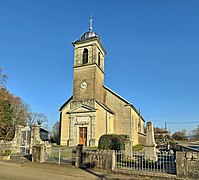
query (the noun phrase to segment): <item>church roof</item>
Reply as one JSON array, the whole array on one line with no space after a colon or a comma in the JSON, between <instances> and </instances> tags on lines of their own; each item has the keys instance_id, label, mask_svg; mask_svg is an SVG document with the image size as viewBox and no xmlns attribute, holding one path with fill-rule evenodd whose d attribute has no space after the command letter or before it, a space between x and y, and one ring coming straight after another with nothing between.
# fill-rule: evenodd
<instances>
[{"instance_id":1,"label":"church roof","mask_svg":"<svg viewBox=\"0 0 199 180\"><path fill-rule=\"evenodd\" d=\"M71 110L67 112L67 114L78 113L92 112L96 112L94 111L98 110L94 108L85 104L83 104L79 106L74 108L75 109L71 109Z\"/></svg>"},{"instance_id":2,"label":"church roof","mask_svg":"<svg viewBox=\"0 0 199 180\"><path fill-rule=\"evenodd\" d=\"M89 30L85 32L81 35L80 39L76 40L72 43L74 47L76 44L80 44L83 43L97 40L97 41L105 54L107 53L104 47L103 46L99 36L96 32L93 31L92 22L93 21L92 18L92 16L90 20L90 25Z\"/></svg>"},{"instance_id":3,"label":"church roof","mask_svg":"<svg viewBox=\"0 0 199 180\"><path fill-rule=\"evenodd\" d=\"M105 105L103 104L99 101L95 99L96 102L107 111L112 114L115 114L112 110Z\"/></svg>"},{"instance_id":4,"label":"church roof","mask_svg":"<svg viewBox=\"0 0 199 180\"><path fill-rule=\"evenodd\" d=\"M90 24L89 31L86 32L81 35L80 40L83 40L91 38L96 37L100 40L100 39L99 35L95 32L93 30L92 24L93 20L92 19L92 15L90 18Z\"/></svg>"},{"instance_id":5,"label":"church roof","mask_svg":"<svg viewBox=\"0 0 199 180\"><path fill-rule=\"evenodd\" d=\"M95 100L99 105L112 114L115 114L112 110L105 105L100 102L99 101L95 99ZM63 108L67 106L67 104L68 104L72 101L73 97L72 95L59 109L59 111L62 111ZM83 104L82 107L89 109L91 112L91 109L88 108L89 106ZM96 111L96 109L91 107L89 107L93 109L92 110L92 111ZM72 111L68 112L70 113L74 111L73 109Z\"/></svg>"},{"instance_id":6,"label":"church roof","mask_svg":"<svg viewBox=\"0 0 199 180\"><path fill-rule=\"evenodd\" d=\"M68 103L70 103L70 102L73 98L73 96L71 96L59 109L59 111L63 111L62 110Z\"/></svg>"},{"instance_id":7,"label":"church roof","mask_svg":"<svg viewBox=\"0 0 199 180\"><path fill-rule=\"evenodd\" d=\"M104 85L103 86L103 87L114 95L116 96L128 105L141 117L143 121L145 121L143 117L141 116L139 111L128 101L113 91Z\"/></svg>"},{"instance_id":8,"label":"church roof","mask_svg":"<svg viewBox=\"0 0 199 180\"><path fill-rule=\"evenodd\" d=\"M96 38L100 39L98 34L97 33L92 31L88 31L88 32L83 33L80 38L80 40L89 39L87 38L98 37Z\"/></svg>"}]
</instances>

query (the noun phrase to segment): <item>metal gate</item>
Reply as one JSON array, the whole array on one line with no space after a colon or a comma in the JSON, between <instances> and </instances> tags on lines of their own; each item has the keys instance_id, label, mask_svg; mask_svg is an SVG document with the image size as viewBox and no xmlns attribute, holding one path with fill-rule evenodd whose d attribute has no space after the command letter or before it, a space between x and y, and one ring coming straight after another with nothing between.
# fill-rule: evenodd
<instances>
[{"instance_id":1,"label":"metal gate","mask_svg":"<svg viewBox=\"0 0 199 180\"><path fill-rule=\"evenodd\" d=\"M21 129L21 136L20 149L20 153L24 155L26 155L30 153L30 149L31 135L31 130L29 126L27 126Z\"/></svg>"},{"instance_id":2,"label":"metal gate","mask_svg":"<svg viewBox=\"0 0 199 180\"><path fill-rule=\"evenodd\" d=\"M74 165L75 163L75 150L72 148L69 147L65 148L67 147L63 147L55 148L57 147L52 147L51 151L50 153L44 152L45 158L44 156L45 161L50 163L65 164L70 164Z\"/></svg>"},{"instance_id":3,"label":"metal gate","mask_svg":"<svg viewBox=\"0 0 199 180\"><path fill-rule=\"evenodd\" d=\"M157 153L158 159L158 160L154 162L147 159L145 159L145 152L143 151L133 151L130 156L127 156L125 152L123 151L116 151L115 154L115 168L118 169L129 169L143 171L163 172L164 173L176 174L176 166L175 155L173 152L169 151L165 151Z\"/></svg>"}]
</instances>

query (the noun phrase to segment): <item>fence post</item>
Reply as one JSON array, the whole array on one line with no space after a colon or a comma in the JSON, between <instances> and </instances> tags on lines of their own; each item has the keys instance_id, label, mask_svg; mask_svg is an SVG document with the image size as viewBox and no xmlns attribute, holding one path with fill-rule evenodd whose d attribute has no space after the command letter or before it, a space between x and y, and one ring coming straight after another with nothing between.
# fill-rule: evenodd
<instances>
[{"instance_id":1,"label":"fence post","mask_svg":"<svg viewBox=\"0 0 199 180\"><path fill-rule=\"evenodd\" d=\"M76 148L76 160L75 165L76 167L80 167L82 163L82 155L83 145L79 144L78 144Z\"/></svg>"},{"instance_id":2,"label":"fence post","mask_svg":"<svg viewBox=\"0 0 199 180\"><path fill-rule=\"evenodd\" d=\"M60 164L61 154L61 149L59 149L59 153L58 164Z\"/></svg>"},{"instance_id":3,"label":"fence post","mask_svg":"<svg viewBox=\"0 0 199 180\"><path fill-rule=\"evenodd\" d=\"M114 170L115 169L116 161L116 154L114 150L112 152L112 163L111 170Z\"/></svg>"},{"instance_id":4,"label":"fence post","mask_svg":"<svg viewBox=\"0 0 199 180\"><path fill-rule=\"evenodd\" d=\"M130 138L126 138L125 141L125 155L126 157L130 157L132 153L132 142Z\"/></svg>"}]
</instances>

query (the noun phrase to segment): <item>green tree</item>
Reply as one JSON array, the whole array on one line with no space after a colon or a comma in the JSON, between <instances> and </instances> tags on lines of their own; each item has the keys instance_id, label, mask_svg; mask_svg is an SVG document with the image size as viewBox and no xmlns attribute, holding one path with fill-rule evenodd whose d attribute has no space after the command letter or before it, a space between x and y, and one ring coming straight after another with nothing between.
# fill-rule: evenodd
<instances>
[{"instance_id":1,"label":"green tree","mask_svg":"<svg viewBox=\"0 0 199 180\"><path fill-rule=\"evenodd\" d=\"M47 125L42 123L47 123L47 119L46 116L42 113L32 113L29 107L20 97L16 96L11 93L6 89L7 75L3 73L1 67L0 70L0 140L10 140L13 138L14 134L15 126L18 125L24 125L24 126L28 123L30 126L32 123L36 123L40 125Z\"/></svg>"},{"instance_id":2,"label":"green tree","mask_svg":"<svg viewBox=\"0 0 199 180\"><path fill-rule=\"evenodd\" d=\"M186 138L186 130L181 130L183 131L178 131L173 134L172 137L174 140L185 140Z\"/></svg>"},{"instance_id":3,"label":"green tree","mask_svg":"<svg viewBox=\"0 0 199 180\"><path fill-rule=\"evenodd\" d=\"M28 112L27 113L27 108L23 101L18 97L12 94L5 88L0 88L0 139L7 140L13 139L14 131L15 126L19 124L22 125L26 124Z\"/></svg>"},{"instance_id":4,"label":"green tree","mask_svg":"<svg viewBox=\"0 0 199 180\"><path fill-rule=\"evenodd\" d=\"M28 106L22 101L20 97L16 96L9 92L6 88L7 79L7 75L5 74L3 74L1 67L0 69L0 140L8 140L13 139L15 126L19 124L23 125L26 123L28 115Z\"/></svg>"},{"instance_id":5,"label":"green tree","mask_svg":"<svg viewBox=\"0 0 199 180\"><path fill-rule=\"evenodd\" d=\"M160 132L165 131L165 129L164 128L154 127L154 133L162 133Z\"/></svg>"}]
</instances>

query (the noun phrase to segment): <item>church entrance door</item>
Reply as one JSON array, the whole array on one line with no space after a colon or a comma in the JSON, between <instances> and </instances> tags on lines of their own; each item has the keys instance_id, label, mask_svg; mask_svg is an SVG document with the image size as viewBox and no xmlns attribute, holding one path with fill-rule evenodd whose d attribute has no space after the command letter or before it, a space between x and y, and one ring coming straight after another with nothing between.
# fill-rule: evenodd
<instances>
[{"instance_id":1,"label":"church entrance door","mask_svg":"<svg viewBox=\"0 0 199 180\"><path fill-rule=\"evenodd\" d=\"M86 146L87 144L87 127L79 127L79 144L81 144Z\"/></svg>"}]
</instances>

